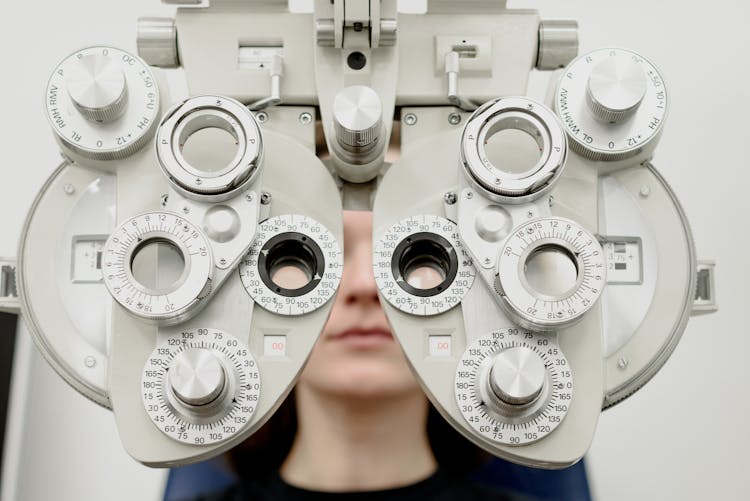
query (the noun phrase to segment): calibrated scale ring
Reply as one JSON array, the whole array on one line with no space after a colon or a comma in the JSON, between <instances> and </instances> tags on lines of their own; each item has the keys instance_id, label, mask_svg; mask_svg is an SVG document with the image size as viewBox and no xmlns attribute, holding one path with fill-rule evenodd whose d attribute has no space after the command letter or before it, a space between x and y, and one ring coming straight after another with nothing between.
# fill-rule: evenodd
<instances>
[{"instance_id":1,"label":"calibrated scale ring","mask_svg":"<svg viewBox=\"0 0 750 501\"><path fill-rule=\"evenodd\" d=\"M523 97L507 97L492 101L482 106L469 118L462 134L460 152L463 169L469 180L480 188L489 192L489 196L505 203L519 203L531 201L550 189L563 170L567 156L567 138L559 121L554 112L539 102ZM486 146L492 136L505 130L519 130L528 134L537 144L540 154L538 160L529 168L521 172L513 172L502 165L496 165L490 160Z\"/></svg>"},{"instance_id":2,"label":"calibrated scale ring","mask_svg":"<svg viewBox=\"0 0 750 501\"><path fill-rule=\"evenodd\" d=\"M597 239L576 222L562 218L549 217L532 220L517 227L505 242L498 261L495 288L501 299L500 304L517 323L526 328L545 331L554 330L571 325L580 319L598 300L606 283L606 268L602 249Z\"/></svg>"},{"instance_id":3,"label":"calibrated scale ring","mask_svg":"<svg viewBox=\"0 0 750 501\"><path fill-rule=\"evenodd\" d=\"M301 215L283 215L268 219L259 225L257 236L247 255L240 264L239 271L243 285L252 299L263 308L276 314L293 316L305 314L316 310L328 302L334 295L339 285L343 268L343 257L338 243L332 233L320 223L309 217Z\"/></svg>"},{"instance_id":4,"label":"calibrated scale ring","mask_svg":"<svg viewBox=\"0 0 750 501\"><path fill-rule=\"evenodd\" d=\"M498 330L477 339L468 346L458 363L454 383L456 403L463 417L476 432L489 441L509 445L523 445L540 440L553 431L564 419L573 397L572 371L554 336L536 333L516 328Z\"/></svg>"},{"instance_id":5,"label":"calibrated scale ring","mask_svg":"<svg viewBox=\"0 0 750 501\"><path fill-rule=\"evenodd\" d=\"M200 96L191 98L176 106L166 113L158 129L156 141L157 158L167 177L181 189L189 194L204 195L225 195L249 184L258 172L262 153L262 138L260 129L252 113L244 105L233 99L220 96ZM200 130L208 128L223 129L236 140L237 150L233 158L227 165L216 171L207 170L190 164L183 155L183 147L191 136Z\"/></svg>"},{"instance_id":6,"label":"calibrated scale ring","mask_svg":"<svg viewBox=\"0 0 750 501\"><path fill-rule=\"evenodd\" d=\"M114 299L131 314L144 319L160 322L165 325L178 322L210 292L213 267L210 246L201 231L189 221L171 212L150 212L133 217L122 223L107 240L103 248L103 276L105 285ZM134 275L133 265L138 255L151 245L165 245L178 255L184 268L174 283L164 288L144 285ZM161 266L157 264L151 272L156 277Z\"/></svg>"},{"instance_id":7,"label":"calibrated scale ring","mask_svg":"<svg viewBox=\"0 0 750 501\"><path fill-rule=\"evenodd\" d=\"M433 215L411 216L395 224L375 243L373 265L376 282L381 293L390 304L402 311L419 316L435 315L449 310L460 303L473 284L476 273L471 259L461 243L457 225L447 219ZM429 274L438 276L441 280L429 280L425 283L419 283L425 271Z\"/></svg>"},{"instance_id":8,"label":"calibrated scale ring","mask_svg":"<svg viewBox=\"0 0 750 501\"><path fill-rule=\"evenodd\" d=\"M151 353L144 368L141 387L143 404L147 413L155 425L166 435L179 442L196 445L208 445L225 441L240 432L250 421L258 404L261 387L260 373L254 358L246 346L232 335L217 329L198 328L184 331L169 338Z\"/></svg>"},{"instance_id":9,"label":"calibrated scale ring","mask_svg":"<svg viewBox=\"0 0 750 501\"><path fill-rule=\"evenodd\" d=\"M77 51L63 60L52 73L46 88L45 101L48 120L55 134L66 146L80 155L101 160L122 159L136 152L152 138L159 112L159 93L155 78L148 65L141 59L117 48L101 46L94 46Z\"/></svg>"}]
</instances>

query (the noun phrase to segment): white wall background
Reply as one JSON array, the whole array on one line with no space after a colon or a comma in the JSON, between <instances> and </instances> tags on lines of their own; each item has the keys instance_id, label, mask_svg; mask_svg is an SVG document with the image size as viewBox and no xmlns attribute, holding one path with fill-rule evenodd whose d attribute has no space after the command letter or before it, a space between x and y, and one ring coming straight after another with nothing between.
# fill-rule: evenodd
<instances>
[{"instance_id":1,"label":"white wall background","mask_svg":"<svg viewBox=\"0 0 750 501\"><path fill-rule=\"evenodd\" d=\"M750 177L747 149L750 111L750 73L746 47L750 47L750 3L728 0L702 2L635 0L509 0L509 6L539 8L545 18L574 18L579 20L582 52L604 45L624 46L641 52L659 66L671 87L671 111L655 162L679 196L690 218L700 257L716 259L718 299L722 310L713 316L692 319L674 356L643 391L603 415L588 460L593 491L599 501L658 500L748 499L746 479L750 450L747 355L750 351L750 333L746 312L750 275L745 254L750 248L749 226L746 211ZM174 9L155 0L106 1L102 0L30 1L5 2L0 19L0 113L0 144L3 154L0 179L0 255L13 256L25 213L40 186L60 160L43 114L43 90L49 72L61 57L82 46L103 42L134 51L136 18L145 15L169 15ZM8 441L24 448L10 460L2 496L10 496L9 486L17 488L15 497L2 500L159 500L164 473L139 466L120 449L112 416L71 391L42 361L25 336L19 344L14 391L27 403L14 409L12 433ZM543 87L537 78L534 93Z\"/></svg>"}]
</instances>

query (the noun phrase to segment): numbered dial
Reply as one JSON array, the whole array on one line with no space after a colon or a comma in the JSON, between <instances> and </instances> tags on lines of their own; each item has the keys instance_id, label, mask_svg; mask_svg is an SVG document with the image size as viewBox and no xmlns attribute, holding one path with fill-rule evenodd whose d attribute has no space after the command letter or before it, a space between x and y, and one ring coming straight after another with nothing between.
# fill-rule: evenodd
<instances>
[{"instance_id":1,"label":"numbered dial","mask_svg":"<svg viewBox=\"0 0 750 501\"><path fill-rule=\"evenodd\" d=\"M142 148L152 136L158 119L159 107L159 94L154 76L146 63L135 56L116 48L98 46L84 49L73 54L62 61L52 73L46 89L46 107L49 122L63 146L83 156L94 159L105 160L125 158Z\"/></svg>"},{"instance_id":2,"label":"numbered dial","mask_svg":"<svg viewBox=\"0 0 750 501\"><path fill-rule=\"evenodd\" d=\"M103 251L104 260L103 273L105 285L114 299L130 313L139 317L166 325L177 323L187 318L210 292L213 267L210 247L203 233L190 222L171 212L152 212L136 216L125 221L114 231L105 244Z\"/></svg>"},{"instance_id":3,"label":"numbered dial","mask_svg":"<svg viewBox=\"0 0 750 501\"><path fill-rule=\"evenodd\" d=\"M489 441L509 445L524 445L541 439L553 431L563 421L573 396L572 372L553 335L545 335L514 328L499 330L477 339L467 348L458 364L455 380L455 393L457 404L464 418L475 431Z\"/></svg>"},{"instance_id":4,"label":"numbered dial","mask_svg":"<svg viewBox=\"0 0 750 501\"><path fill-rule=\"evenodd\" d=\"M236 434L250 421L258 403L261 385L259 371L252 355L244 345L234 337L220 330L202 328L182 332L158 346L147 360L142 379L143 404L149 416L157 427L169 437L187 444L206 445L224 441Z\"/></svg>"},{"instance_id":5,"label":"numbered dial","mask_svg":"<svg viewBox=\"0 0 750 501\"><path fill-rule=\"evenodd\" d=\"M656 67L637 53L625 49L613 48L603 48L580 57L568 66L560 81L555 100L556 110L564 125L573 149L584 157L595 160L617 160L636 155L648 146L653 146L660 135L668 109L667 92L662 77Z\"/></svg>"},{"instance_id":6,"label":"numbered dial","mask_svg":"<svg viewBox=\"0 0 750 501\"><path fill-rule=\"evenodd\" d=\"M500 303L509 315L520 325L530 329L547 331L566 327L578 321L597 301L606 282L606 271L602 249L596 238L575 222L561 218L543 218L530 221L516 228L506 240L498 262L495 288L501 299Z\"/></svg>"},{"instance_id":7,"label":"numbered dial","mask_svg":"<svg viewBox=\"0 0 750 501\"><path fill-rule=\"evenodd\" d=\"M302 215L283 215L268 219L259 226L258 234L249 252L240 265L239 271L243 285L255 302L265 309L274 313L292 316L305 314L320 308L334 296L340 282L343 266L341 250L333 234L321 224L313 219Z\"/></svg>"},{"instance_id":8,"label":"numbered dial","mask_svg":"<svg viewBox=\"0 0 750 501\"><path fill-rule=\"evenodd\" d=\"M401 311L422 316L434 315L447 311L460 303L472 285L476 274L471 259L461 243L457 226L453 222L435 215L418 215L403 220L390 227L375 244L373 266L376 282L381 293L386 300Z\"/></svg>"}]
</instances>

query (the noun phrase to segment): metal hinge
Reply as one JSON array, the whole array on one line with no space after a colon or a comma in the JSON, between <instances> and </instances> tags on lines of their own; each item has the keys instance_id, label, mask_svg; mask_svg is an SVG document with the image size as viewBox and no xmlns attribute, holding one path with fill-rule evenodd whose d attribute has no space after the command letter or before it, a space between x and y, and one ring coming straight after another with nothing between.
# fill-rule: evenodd
<instances>
[{"instance_id":1,"label":"metal hinge","mask_svg":"<svg viewBox=\"0 0 750 501\"><path fill-rule=\"evenodd\" d=\"M20 305L17 292L16 273L16 260L13 258L0 258L0 312L15 314L20 313Z\"/></svg>"},{"instance_id":2,"label":"metal hinge","mask_svg":"<svg viewBox=\"0 0 750 501\"><path fill-rule=\"evenodd\" d=\"M697 278L692 311L691 315L698 315L716 312L718 309L718 305L716 301L715 276L715 261L703 261L699 260L697 264Z\"/></svg>"}]
</instances>

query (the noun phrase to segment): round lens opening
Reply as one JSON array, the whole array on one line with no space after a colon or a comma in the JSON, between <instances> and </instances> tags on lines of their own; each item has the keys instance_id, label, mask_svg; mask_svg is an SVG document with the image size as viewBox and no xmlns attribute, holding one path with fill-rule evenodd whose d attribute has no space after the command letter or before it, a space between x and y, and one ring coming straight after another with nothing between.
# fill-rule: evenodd
<instances>
[{"instance_id":1,"label":"round lens opening","mask_svg":"<svg viewBox=\"0 0 750 501\"><path fill-rule=\"evenodd\" d=\"M238 153L238 140L235 135L224 128L216 117L205 117L205 119L216 123L194 131L181 141L182 154L186 162L197 170L208 173L218 172L228 167Z\"/></svg>"},{"instance_id":2,"label":"round lens opening","mask_svg":"<svg viewBox=\"0 0 750 501\"><path fill-rule=\"evenodd\" d=\"M445 248L432 240L415 240L407 238L408 247L404 250L400 260L400 269L401 275L408 284L415 289L424 290L434 289L438 292L442 291L451 266L451 259Z\"/></svg>"},{"instance_id":3,"label":"round lens opening","mask_svg":"<svg viewBox=\"0 0 750 501\"><path fill-rule=\"evenodd\" d=\"M530 253L526 260L524 270L526 280L530 287L540 294L553 297L563 296L576 285L578 278L578 268L576 258L565 249L558 246L548 245L539 247Z\"/></svg>"},{"instance_id":4,"label":"round lens opening","mask_svg":"<svg viewBox=\"0 0 750 501\"><path fill-rule=\"evenodd\" d=\"M173 289L183 275L185 268L185 258L180 248L170 241L163 239L151 239L143 242L134 250L130 265L131 272L136 282L146 289L160 293L164 293Z\"/></svg>"},{"instance_id":5,"label":"round lens opening","mask_svg":"<svg viewBox=\"0 0 750 501\"><path fill-rule=\"evenodd\" d=\"M303 288L313 280L317 266L317 261L314 253L305 243L307 237L301 237L305 240L288 240L280 242L269 249L265 264L266 272L276 287L276 292L281 292L281 289L296 290Z\"/></svg>"},{"instance_id":6,"label":"round lens opening","mask_svg":"<svg viewBox=\"0 0 750 501\"><path fill-rule=\"evenodd\" d=\"M504 127L497 130L490 130L485 139L484 149L489 162L498 169L509 174L522 174L534 168L541 158L542 147L539 143L540 139L531 133L519 128Z\"/></svg>"}]
</instances>

